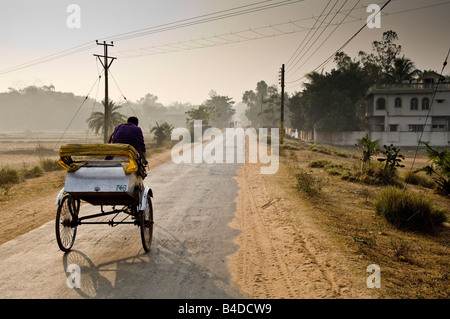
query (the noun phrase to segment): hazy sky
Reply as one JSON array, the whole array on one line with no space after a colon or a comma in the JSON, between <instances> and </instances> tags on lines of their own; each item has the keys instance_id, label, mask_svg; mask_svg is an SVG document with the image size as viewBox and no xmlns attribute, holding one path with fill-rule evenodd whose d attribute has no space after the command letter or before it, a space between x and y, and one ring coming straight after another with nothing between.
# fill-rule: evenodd
<instances>
[{"instance_id":1,"label":"hazy sky","mask_svg":"<svg viewBox=\"0 0 450 319\"><path fill-rule=\"evenodd\" d=\"M244 91L254 90L258 81L265 80L269 85L278 84L278 73L282 63L286 64L286 91L291 94L302 89L300 81L293 82L319 66L364 25L369 14L366 10L369 4L376 3L381 7L386 1L368 0L306 0L302 1L264 0L169 0L162 1L114 0L38 0L0 0L0 92L8 91L8 87L21 88L31 85L54 85L56 90L86 96L91 89L90 97L102 100L104 92L103 77L98 89L95 82L102 67L92 54L103 54L103 47L95 45L95 40L114 40L114 47L109 48L109 54L118 58L111 64L111 72L118 85L110 78L110 98L118 102L123 101L122 92L128 100L134 101L149 93L156 95L161 103L167 105L173 102L189 102L197 106L207 99L211 90L240 102ZM450 47L449 29L450 1L440 0L392 0L383 11L380 21L381 28L366 28L342 50L354 58L359 50L371 51L372 40L380 40L383 31L392 30L397 32L405 55L415 63L417 68L441 71L443 62ZM49 61L31 66L26 65L43 57L50 57ZM334 65L332 61L323 67L328 72ZM71 4L77 5L80 12L69 10ZM279 3L278 8L262 9ZM19 65L28 66L22 69L12 68ZM450 74L449 66L443 73ZM118 37L125 33L129 38ZM146 32L137 34L138 29ZM62 52L66 55L55 55Z\"/></svg>"}]
</instances>

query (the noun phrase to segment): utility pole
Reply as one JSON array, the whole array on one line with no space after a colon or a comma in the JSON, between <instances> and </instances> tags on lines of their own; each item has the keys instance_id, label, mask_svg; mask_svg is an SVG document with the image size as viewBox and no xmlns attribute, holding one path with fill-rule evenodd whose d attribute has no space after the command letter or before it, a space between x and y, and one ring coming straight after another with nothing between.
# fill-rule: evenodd
<instances>
[{"instance_id":1,"label":"utility pole","mask_svg":"<svg viewBox=\"0 0 450 319\"><path fill-rule=\"evenodd\" d=\"M284 136L284 89L285 83L284 85L285 70L285 66L283 63L282 66L280 73L281 94L281 108L280 127L280 144L283 144Z\"/></svg>"},{"instance_id":2,"label":"utility pole","mask_svg":"<svg viewBox=\"0 0 450 319\"><path fill-rule=\"evenodd\" d=\"M108 46L113 46L113 42L107 43L104 41L100 44L97 40L96 43L98 45L104 45L104 56L95 54L93 55L97 57L104 68L105 78L105 89L104 122L103 129L104 127L104 143L107 144L109 137L109 123L110 121L109 116L111 112L109 108L108 85L108 70L115 58L116 57L108 57ZM104 58L102 62L101 58Z\"/></svg>"}]
</instances>

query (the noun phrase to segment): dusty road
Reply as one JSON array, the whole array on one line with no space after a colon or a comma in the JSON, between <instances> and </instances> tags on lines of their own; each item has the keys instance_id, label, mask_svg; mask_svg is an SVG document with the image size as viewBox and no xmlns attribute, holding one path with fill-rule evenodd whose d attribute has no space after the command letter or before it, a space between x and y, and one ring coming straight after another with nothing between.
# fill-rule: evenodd
<instances>
[{"instance_id":1,"label":"dusty road","mask_svg":"<svg viewBox=\"0 0 450 319\"><path fill-rule=\"evenodd\" d=\"M138 226L122 225L112 228L106 225L81 225L78 229L76 240L71 252L65 254L59 250L55 240L54 221L8 242L0 246L0 298L241 298L241 294L231 283L231 276L226 257L237 251L238 247L234 242L240 231L229 226L234 217L238 187L235 177L241 164L176 164L169 162L151 171L144 183L153 189L154 197L153 201L155 225L151 251L145 255L141 245ZM81 279L80 288L70 288L67 282L69 265L79 265ZM80 213L99 213L99 207L84 205Z\"/></svg>"}]
</instances>

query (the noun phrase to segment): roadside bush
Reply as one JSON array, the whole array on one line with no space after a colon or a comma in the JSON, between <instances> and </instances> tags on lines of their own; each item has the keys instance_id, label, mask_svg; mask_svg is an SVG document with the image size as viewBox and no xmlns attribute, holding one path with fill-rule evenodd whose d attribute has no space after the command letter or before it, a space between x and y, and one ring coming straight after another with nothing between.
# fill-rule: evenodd
<instances>
[{"instance_id":1,"label":"roadside bush","mask_svg":"<svg viewBox=\"0 0 450 319\"><path fill-rule=\"evenodd\" d=\"M44 172L40 166L36 166L30 169L23 168L20 172L21 177L25 179L29 178L33 178L42 176Z\"/></svg>"},{"instance_id":2,"label":"roadside bush","mask_svg":"<svg viewBox=\"0 0 450 319\"><path fill-rule=\"evenodd\" d=\"M434 189L435 185L434 181L430 178L428 178L415 172L408 171L403 175L404 182L409 184L421 186L425 188Z\"/></svg>"},{"instance_id":3,"label":"roadside bush","mask_svg":"<svg viewBox=\"0 0 450 319\"><path fill-rule=\"evenodd\" d=\"M426 232L431 232L435 230L436 226L440 225L447 220L446 213L443 209L436 207L430 198L413 192L408 190L404 191L394 187L386 187L381 193L375 202L375 210L377 214L383 216L389 222L399 229Z\"/></svg>"},{"instance_id":4,"label":"roadside bush","mask_svg":"<svg viewBox=\"0 0 450 319\"><path fill-rule=\"evenodd\" d=\"M58 164L58 160L54 160L46 158L42 159L41 158L40 165L44 172L49 172L58 170L63 168Z\"/></svg>"},{"instance_id":5,"label":"roadside bush","mask_svg":"<svg viewBox=\"0 0 450 319\"><path fill-rule=\"evenodd\" d=\"M311 161L308 165L308 167L315 168L324 168L331 164L332 164L332 162L328 160L313 160L315 161Z\"/></svg>"},{"instance_id":6,"label":"roadside bush","mask_svg":"<svg viewBox=\"0 0 450 319\"><path fill-rule=\"evenodd\" d=\"M349 181L356 182L361 182L365 184L371 185L396 186L401 186L402 182L400 178L397 170L386 170L385 165L380 162L370 162L363 165L356 163L351 169L347 171L342 175L342 179Z\"/></svg>"},{"instance_id":7,"label":"roadside bush","mask_svg":"<svg viewBox=\"0 0 450 319\"><path fill-rule=\"evenodd\" d=\"M9 167L2 167L4 168L0 168L0 186L6 185L9 184L14 184L19 182L20 180L19 172L15 169L13 169Z\"/></svg>"},{"instance_id":8,"label":"roadside bush","mask_svg":"<svg viewBox=\"0 0 450 319\"><path fill-rule=\"evenodd\" d=\"M295 176L297 183L296 187L298 191L300 191L304 192L307 196L311 197L315 196L319 194L321 189L320 182L320 181L307 172L303 170L299 170L295 175Z\"/></svg>"},{"instance_id":9,"label":"roadside bush","mask_svg":"<svg viewBox=\"0 0 450 319\"><path fill-rule=\"evenodd\" d=\"M432 148L426 142L422 142L426 147L429 159L430 164L419 170L423 171L433 178L436 184L436 192L442 195L450 196L450 151L446 149L442 151L439 151Z\"/></svg>"},{"instance_id":10,"label":"roadside bush","mask_svg":"<svg viewBox=\"0 0 450 319\"><path fill-rule=\"evenodd\" d=\"M308 165L308 167L315 168L323 168L327 173L331 175L342 176L346 174L346 173L349 169L347 165L342 163L338 164L328 160L322 160L317 160L311 161Z\"/></svg>"}]
</instances>

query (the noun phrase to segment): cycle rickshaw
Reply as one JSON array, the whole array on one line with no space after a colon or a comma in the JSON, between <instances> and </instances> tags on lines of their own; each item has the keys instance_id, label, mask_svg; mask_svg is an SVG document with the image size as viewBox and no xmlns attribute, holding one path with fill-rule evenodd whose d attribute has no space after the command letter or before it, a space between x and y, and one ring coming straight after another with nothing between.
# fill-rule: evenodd
<instances>
[{"instance_id":1,"label":"cycle rickshaw","mask_svg":"<svg viewBox=\"0 0 450 319\"><path fill-rule=\"evenodd\" d=\"M57 242L60 249L65 252L69 251L74 243L78 226L86 224L106 224L110 226L115 226L121 224L132 224L139 227L143 249L147 252L150 250L153 234L153 222L152 191L149 187L145 187L143 181L146 176L146 164L133 147L127 144L69 144L61 146L59 153L59 165L67 170L64 187L59 193L56 200L57 209L55 229ZM80 215L81 200L92 205L101 207L101 212L96 214ZM125 214L125 218L117 221L117 216ZM108 221L106 216L113 216Z\"/></svg>"}]
</instances>

